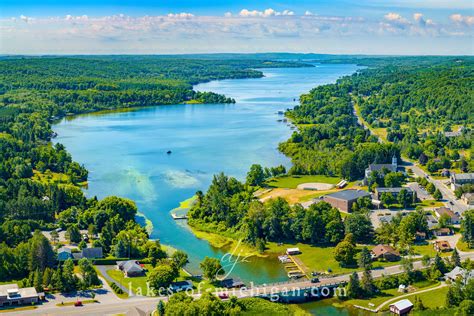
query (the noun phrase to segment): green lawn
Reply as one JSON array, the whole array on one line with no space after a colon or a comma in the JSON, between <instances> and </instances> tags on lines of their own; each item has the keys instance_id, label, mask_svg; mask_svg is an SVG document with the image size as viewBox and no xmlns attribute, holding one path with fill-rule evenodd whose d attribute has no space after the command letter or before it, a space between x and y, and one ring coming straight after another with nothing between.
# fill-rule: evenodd
<instances>
[{"instance_id":1,"label":"green lawn","mask_svg":"<svg viewBox=\"0 0 474 316\"><path fill-rule=\"evenodd\" d=\"M458 244L457 242L456 248L458 248L458 250L465 252L470 252L474 251L474 249L469 248L466 242L465 242L460 239L459 238Z\"/></svg>"},{"instance_id":2,"label":"green lawn","mask_svg":"<svg viewBox=\"0 0 474 316\"><path fill-rule=\"evenodd\" d=\"M344 305L356 305L373 309L378 307L378 306L386 301L394 298L400 296L408 294L406 293L398 292L398 288L394 289L390 289L381 291L376 297L365 299L355 299L349 300L344 302ZM439 285L439 281L435 283L427 281L428 282L419 282L412 285L418 290L423 290L435 287ZM388 309L389 305L388 303L382 310ZM431 292L427 292L426 294L433 293ZM373 306L368 305L373 303ZM424 304L428 307L429 305Z\"/></svg>"},{"instance_id":3,"label":"green lawn","mask_svg":"<svg viewBox=\"0 0 474 316\"><path fill-rule=\"evenodd\" d=\"M404 298L411 300L410 301L414 302L415 295L422 300L424 306L430 309L434 309L444 307L447 294L449 287L445 285L445 287L419 294L415 293ZM390 306L386 305L383 310L388 310Z\"/></svg>"},{"instance_id":4,"label":"green lawn","mask_svg":"<svg viewBox=\"0 0 474 316\"><path fill-rule=\"evenodd\" d=\"M129 278L124 276L123 272L116 269L112 269L106 271L108 275L118 283L124 286L128 290L131 286L133 293L137 294L146 295L147 293L147 286L146 284L147 280L147 276L133 277ZM147 269L152 269L151 265L145 265Z\"/></svg>"},{"instance_id":5,"label":"green lawn","mask_svg":"<svg viewBox=\"0 0 474 316\"><path fill-rule=\"evenodd\" d=\"M437 253L431 243L421 245L419 244L414 245L413 248L415 252L415 255L419 255L424 256L422 255L427 255L433 258L436 254ZM439 253L441 254L439 255L443 257L450 256L452 253L452 251L448 252Z\"/></svg>"},{"instance_id":6,"label":"green lawn","mask_svg":"<svg viewBox=\"0 0 474 316\"><path fill-rule=\"evenodd\" d=\"M300 184L305 183L316 182L320 183L337 184L341 179L337 177L332 177L321 175L295 175L293 176L286 176L278 177L267 180L267 184L272 187L285 188L296 188Z\"/></svg>"},{"instance_id":7,"label":"green lawn","mask_svg":"<svg viewBox=\"0 0 474 316\"><path fill-rule=\"evenodd\" d=\"M118 297L122 299L124 299L128 298L128 293L126 292L119 294L114 291L114 294ZM109 286L111 286L111 284L108 280L108 279L104 277L100 271L95 266L94 268L99 276L100 276L106 281Z\"/></svg>"},{"instance_id":8,"label":"green lawn","mask_svg":"<svg viewBox=\"0 0 474 316\"><path fill-rule=\"evenodd\" d=\"M338 262L334 258L334 254L333 254L335 247L321 247L300 243L279 245L273 242L267 244L268 250L266 251L278 254L284 254L287 248L298 247L302 253L296 256L299 258L310 271L324 272L331 269L334 274L344 273L348 273L361 269L355 268L349 268L341 267ZM399 264L399 262L377 262L372 263L374 268L383 267ZM361 250L362 246L357 248ZM369 247L370 250L373 247Z\"/></svg>"},{"instance_id":9,"label":"green lawn","mask_svg":"<svg viewBox=\"0 0 474 316\"><path fill-rule=\"evenodd\" d=\"M415 204L418 206L425 207L440 207L444 206L443 202L434 200L425 200Z\"/></svg>"}]
</instances>

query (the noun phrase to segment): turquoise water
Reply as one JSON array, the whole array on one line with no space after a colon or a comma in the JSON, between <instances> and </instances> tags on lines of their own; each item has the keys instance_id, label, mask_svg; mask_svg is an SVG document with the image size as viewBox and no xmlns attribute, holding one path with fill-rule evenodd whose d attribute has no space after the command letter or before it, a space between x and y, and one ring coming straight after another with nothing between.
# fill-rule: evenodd
<instances>
[{"instance_id":1,"label":"turquoise water","mask_svg":"<svg viewBox=\"0 0 474 316\"><path fill-rule=\"evenodd\" d=\"M358 69L356 65L318 65L314 68L264 69L265 78L215 81L195 86L196 90L217 92L236 99L237 104L177 105L149 107L123 112L83 115L63 120L53 127L58 136L55 141L65 145L76 161L83 163L89 171L89 187L85 194L102 198L108 195L118 195L135 200L139 209L154 225L153 238L159 238L161 242L186 251L190 257L189 269L197 273L199 262L206 256L221 257L225 252L213 248L205 241L196 238L189 230L183 221L174 221L168 213L182 201L190 197L198 190L206 190L214 174L222 171L243 180L251 164L259 163L265 166L290 165L290 161L277 150L278 143L287 139L293 132L286 123L276 121L282 118L277 112L294 106L299 95L318 85L334 82L339 77L353 73ZM286 275L275 258L250 258L247 262L237 263L231 272L247 282L253 281L255 284L287 280Z\"/></svg>"}]
</instances>

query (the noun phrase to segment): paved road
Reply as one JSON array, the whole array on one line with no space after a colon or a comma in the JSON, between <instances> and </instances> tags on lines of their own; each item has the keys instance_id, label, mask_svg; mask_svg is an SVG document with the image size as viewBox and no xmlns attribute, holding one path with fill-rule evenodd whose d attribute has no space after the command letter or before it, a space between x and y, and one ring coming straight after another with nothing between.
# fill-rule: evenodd
<instances>
[{"instance_id":1,"label":"paved road","mask_svg":"<svg viewBox=\"0 0 474 316\"><path fill-rule=\"evenodd\" d=\"M96 304L88 304L82 307L75 307L71 306L65 307L49 306L41 306L37 309L33 310L23 311L20 313L8 313L8 315L93 315L103 315L126 314L133 313L133 309L137 308L148 313L154 310L159 300L166 300L165 296L161 298L155 297L132 297L126 300L121 300L117 298L116 301L109 301ZM277 292L294 288L304 288L316 285L324 286L325 285L349 280L350 275L347 274L324 279L321 279L319 284L314 284L307 280L303 280L295 282L263 285L244 290L236 290L235 295L240 298L254 296L258 293L266 293ZM403 273L403 269L401 265L397 265L380 269L372 270L373 277L376 278L388 275ZM461 253L460 256L463 260L469 258L472 260L474 259L474 253ZM414 269L419 269L424 268L420 260L413 263ZM193 296L197 299L200 295L195 293ZM358 274L362 278L362 271Z\"/></svg>"},{"instance_id":2,"label":"paved road","mask_svg":"<svg viewBox=\"0 0 474 316\"><path fill-rule=\"evenodd\" d=\"M429 176L426 172L416 165L410 162L406 162L409 168L411 168L414 174L419 177L423 177L432 182L437 189L442 193L443 198L447 203L448 207L452 209L453 211L461 214L472 207L465 204L461 201L457 200L453 192L443 183L447 180L436 180Z\"/></svg>"}]
</instances>

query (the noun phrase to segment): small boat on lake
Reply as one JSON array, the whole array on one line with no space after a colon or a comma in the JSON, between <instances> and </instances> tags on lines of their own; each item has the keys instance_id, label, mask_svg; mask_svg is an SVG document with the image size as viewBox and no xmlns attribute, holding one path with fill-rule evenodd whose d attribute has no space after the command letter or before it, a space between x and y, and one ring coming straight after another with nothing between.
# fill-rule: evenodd
<instances>
[{"instance_id":1,"label":"small boat on lake","mask_svg":"<svg viewBox=\"0 0 474 316\"><path fill-rule=\"evenodd\" d=\"M172 153L171 149L170 151L169 149L167 152L168 155Z\"/></svg>"}]
</instances>

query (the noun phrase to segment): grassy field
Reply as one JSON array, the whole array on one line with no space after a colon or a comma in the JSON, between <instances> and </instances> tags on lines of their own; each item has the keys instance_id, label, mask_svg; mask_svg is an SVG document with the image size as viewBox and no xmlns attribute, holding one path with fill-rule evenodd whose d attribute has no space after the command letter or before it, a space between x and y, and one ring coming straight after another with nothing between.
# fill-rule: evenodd
<instances>
[{"instance_id":1,"label":"grassy field","mask_svg":"<svg viewBox=\"0 0 474 316\"><path fill-rule=\"evenodd\" d=\"M131 288L133 293L141 293L141 295L147 295L147 276L133 277L128 278L124 276L123 272L115 269L111 269L106 271L108 275L118 283L122 285L127 289ZM151 265L144 265L148 269L152 269Z\"/></svg>"},{"instance_id":2,"label":"grassy field","mask_svg":"<svg viewBox=\"0 0 474 316\"><path fill-rule=\"evenodd\" d=\"M443 202L434 200L425 200L415 204L418 206L425 207L440 207L444 206Z\"/></svg>"},{"instance_id":3,"label":"grassy field","mask_svg":"<svg viewBox=\"0 0 474 316\"><path fill-rule=\"evenodd\" d=\"M61 173L57 173L49 171L44 172L46 173L41 173L41 172L37 170L33 170L33 174L32 179L40 182L44 184L61 183L62 183L66 184L71 183L70 177L68 175Z\"/></svg>"},{"instance_id":4,"label":"grassy field","mask_svg":"<svg viewBox=\"0 0 474 316\"><path fill-rule=\"evenodd\" d=\"M408 299L413 302L416 295L421 300L424 306L430 308L428 309L433 309L440 308L445 306L445 301L449 287L447 286L441 288L419 294L414 293L404 298ZM382 310L389 310L389 305L386 305ZM437 313L433 312L433 316ZM431 286L434 287L436 286Z\"/></svg>"},{"instance_id":5,"label":"grassy field","mask_svg":"<svg viewBox=\"0 0 474 316\"><path fill-rule=\"evenodd\" d=\"M355 268L349 268L341 267L338 262L334 258L334 254L333 254L335 247L321 247L300 243L279 245L272 242L267 244L267 248L266 252L278 254L284 254L287 248L294 247L298 247L302 253L296 256L298 258L302 261L309 271L325 272L331 269L333 273L339 274L340 273L348 273L361 269ZM373 262L373 268L384 267L399 264L399 262ZM357 248L361 250L362 246Z\"/></svg>"},{"instance_id":6,"label":"grassy field","mask_svg":"<svg viewBox=\"0 0 474 316\"><path fill-rule=\"evenodd\" d=\"M354 299L343 302L347 306L352 305L356 305L372 309L377 307L382 304L386 301L394 298L400 296L408 294L399 292L397 287L396 289L390 289L381 291L378 295L372 298L364 299ZM440 282L420 282L412 285L417 291L424 290L438 286ZM389 304L382 309L384 310L389 308ZM426 294L433 293L431 292L427 292ZM368 305L372 303L374 305ZM424 304L428 307L429 305ZM436 289L432 291L437 291Z\"/></svg>"},{"instance_id":7,"label":"grassy field","mask_svg":"<svg viewBox=\"0 0 474 316\"><path fill-rule=\"evenodd\" d=\"M460 238L456 246L457 249L464 252L473 252L474 250L474 249L470 249L467 244L467 243L463 241Z\"/></svg>"},{"instance_id":8,"label":"grassy field","mask_svg":"<svg viewBox=\"0 0 474 316\"><path fill-rule=\"evenodd\" d=\"M424 256L422 255L427 255L433 258L436 254L437 253L431 243L429 243L422 245L418 244L414 245L413 248L415 252L415 255L419 255ZM453 251L448 251L450 252L446 252L440 253L441 258L442 257L451 256L452 252Z\"/></svg>"},{"instance_id":9,"label":"grassy field","mask_svg":"<svg viewBox=\"0 0 474 316\"><path fill-rule=\"evenodd\" d=\"M64 306L73 306L75 303L75 301L71 302L61 303L59 303L55 305L59 307ZM91 300L81 300L82 304L86 304L99 303L99 301L90 299Z\"/></svg>"},{"instance_id":10,"label":"grassy field","mask_svg":"<svg viewBox=\"0 0 474 316\"><path fill-rule=\"evenodd\" d=\"M293 176L286 176L278 177L270 179L266 182L270 187L295 189L299 184L306 183L316 182L320 183L337 184L341 179L337 177L332 177L321 175L295 175Z\"/></svg>"}]
</instances>

